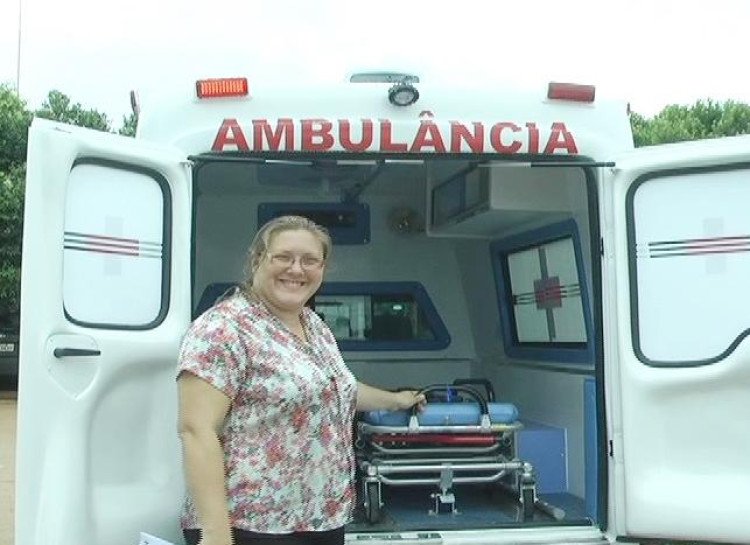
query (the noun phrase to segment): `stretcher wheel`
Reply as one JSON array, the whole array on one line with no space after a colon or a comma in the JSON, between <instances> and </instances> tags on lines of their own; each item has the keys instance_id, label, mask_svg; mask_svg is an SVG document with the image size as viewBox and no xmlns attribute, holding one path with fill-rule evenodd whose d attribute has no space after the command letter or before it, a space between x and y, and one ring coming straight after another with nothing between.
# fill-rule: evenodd
<instances>
[{"instance_id":1,"label":"stretcher wheel","mask_svg":"<svg viewBox=\"0 0 750 545\"><path fill-rule=\"evenodd\" d=\"M366 498L365 513L367 521L371 523L375 523L380 521L382 515L381 508L380 488L378 482L366 482Z\"/></svg>"},{"instance_id":2,"label":"stretcher wheel","mask_svg":"<svg viewBox=\"0 0 750 545\"><path fill-rule=\"evenodd\" d=\"M523 520L529 520L533 518L534 511L535 507L534 488L523 487L521 490L521 494L522 514Z\"/></svg>"}]
</instances>

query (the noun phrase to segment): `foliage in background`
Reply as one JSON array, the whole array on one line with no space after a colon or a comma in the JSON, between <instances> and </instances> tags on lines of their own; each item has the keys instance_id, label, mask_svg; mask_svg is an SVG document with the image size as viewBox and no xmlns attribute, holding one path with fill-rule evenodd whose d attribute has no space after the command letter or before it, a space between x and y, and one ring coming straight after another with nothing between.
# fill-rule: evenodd
<instances>
[{"instance_id":1,"label":"foliage in background","mask_svg":"<svg viewBox=\"0 0 750 545\"><path fill-rule=\"evenodd\" d=\"M107 116L93 109L85 109L78 103L72 104L69 97L59 91L53 90L48 95L41 108L35 112L36 116L65 123L104 131L111 132L112 128Z\"/></svg>"},{"instance_id":2,"label":"foliage in background","mask_svg":"<svg viewBox=\"0 0 750 545\"><path fill-rule=\"evenodd\" d=\"M136 133L138 118L137 114L134 112L127 116L123 116L123 121L122 126L118 132L120 135L134 137Z\"/></svg>"},{"instance_id":3,"label":"foliage in background","mask_svg":"<svg viewBox=\"0 0 750 545\"><path fill-rule=\"evenodd\" d=\"M673 105L668 106L650 120L636 113L631 114L631 125L633 130L634 142L637 147L667 143L714 138L744 134L750 134L750 105L729 100L722 103L709 99L697 101L693 106Z\"/></svg>"},{"instance_id":4,"label":"foliage in background","mask_svg":"<svg viewBox=\"0 0 750 545\"><path fill-rule=\"evenodd\" d=\"M33 114L27 110L25 102L17 96L15 90L8 85L2 84L0 88L0 172L6 172L14 165L18 165L24 162L26 158L27 133Z\"/></svg>"},{"instance_id":5,"label":"foliage in background","mask_svg":"<svg viewBox=\"0 0 750 545\"><path fill-rule=\"evenodd\" d=\"M0 85L0 326L15 327L20 303L20 286L21 246L23 219L23 204L27 139L28 128L33 115L27 110L25 102L17 96L14 89L7 85Z\"/></svg>"},{"instance_id":6,"label":"foliage in background","mask_svg":"<svg viewBox=\"0 0 750 545\"><path fill-rule=\"evenodd\" d=\"M0 172L0 325L15 325L20 305L21 244L23 227L23 206L25 171L25 166L15 165L5 172Z\"/></svg>"}]
</instances>

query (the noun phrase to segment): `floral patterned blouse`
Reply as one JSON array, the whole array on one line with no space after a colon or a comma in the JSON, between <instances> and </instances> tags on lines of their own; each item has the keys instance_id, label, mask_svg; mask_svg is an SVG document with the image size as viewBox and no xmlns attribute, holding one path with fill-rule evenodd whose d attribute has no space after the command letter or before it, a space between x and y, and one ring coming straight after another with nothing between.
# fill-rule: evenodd
<instances>
[{"instance_id":1,"label":"floral patterned blouse","mask_svg":"<svg viewBox=\"0 0 750 545\"><path fill-rule=\"evenodd\" d=\"M183 340L179 360L179 372L188 371L207 381L231 398L231 406L220 437L224 451L230 521L233 527L249 531L279 534L300 531L324 531L340 527L349 521L355 503L352 428L356 402L356 380L346 367L330 330L314 312L305 307L301 319L310 342L301 341L262 303L237 294L212 307L194 322ZM188 496L181 519L182 528L199 528L195 507Z\"/></svg>"}]
</instances>

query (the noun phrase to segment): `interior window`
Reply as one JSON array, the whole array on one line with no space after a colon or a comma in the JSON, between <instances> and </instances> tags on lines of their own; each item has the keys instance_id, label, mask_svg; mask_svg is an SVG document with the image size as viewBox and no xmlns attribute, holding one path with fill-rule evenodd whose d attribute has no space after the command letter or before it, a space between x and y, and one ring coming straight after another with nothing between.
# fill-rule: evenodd
<instances>
[{"instance_id":1,"label":"interior window","mask_svg":"<svg viewBox=\"0 0 750 545\"><path fill-rule=\"evenodd\" d=\"M535 245L526 249L510 252L506 257L510 283L514 324L514 336L518 343L540 343L544 344L569 343L585 343L586 335L580 285L576 263L572 237L568 237Z\"/></svg>"},{"instance_id":2,"label":"interior window","mask_svg":"<svg viewBox=\"0 0 750 545\"><path fill-rule=\"evenodd\" d=\"M503 339L508 356L528 359L588 363L592 361L592 344L589 339L590 323L581 254L575 221L570 220L497 241L491 245L504 332Z\"/></svg>"},{"instance_id":3,"label":"interior window","mask_svg":"<svg viewBox=\"0 0 750 545\"><path fill-rule=\"evenodd\" d=\"M444 348L450 341L447 331L425 291L419 283L399 282L335 282L324 284L311 306L330 328L343 350L376 350L389 349L416 350Z\"/></svg>"},{"instance_id":4,"label":"interior window","mask_svg":"<svg viewBox=\"0 0 750 545\"><path fill-rule=\"evenodd\" d=\"M412 296L407 294L395 295L371 295L349 296L322 295L317 297L315 303L315 310L326 322L338 340L435 340L435 335L431 330L422 310Z\"/></svg>"},{"instance_id":5,"label":"interior window","mask_svg":"<svg viewBox=\"0 0 750 545\"><path fill-rule=\"evenodd\" d=\"M433 350L445 348L450 344L450 336L436 309L423 286L416 282L326 282L308 304L329 326L342 350ZM236 288L237 283L214 283L206 288L197 305L194 316L200 315L218 300Z\"/></svg>"}]
</instances>

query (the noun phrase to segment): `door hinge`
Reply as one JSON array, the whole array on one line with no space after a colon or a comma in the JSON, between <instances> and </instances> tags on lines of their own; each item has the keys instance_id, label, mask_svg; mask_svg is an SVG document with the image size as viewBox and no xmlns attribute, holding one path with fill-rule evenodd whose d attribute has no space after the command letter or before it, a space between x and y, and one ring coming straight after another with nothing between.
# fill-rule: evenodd
<instances>
[{"instance_id":1,"label":"door hinge","mask_svg":"<svg viewBox=\"0 0 750 545\"><path fill-rule=\"evenodd\" d=\"M604 245L603 238L600 238L600 255L603 256L604 256Z\"/></svg>"},{"instance_id":2,"label":"door hinge","mask_svg":"<svg viewBox=\"0 0 750 545\"><path fill-rule=\"evenodd\" d=\"M613 442L614 441L610 440L608 442L609 450L608 448L609 452L608 453L609 457L613 457L614 455L614 451Z\"/></svg>"}]
</instances>

